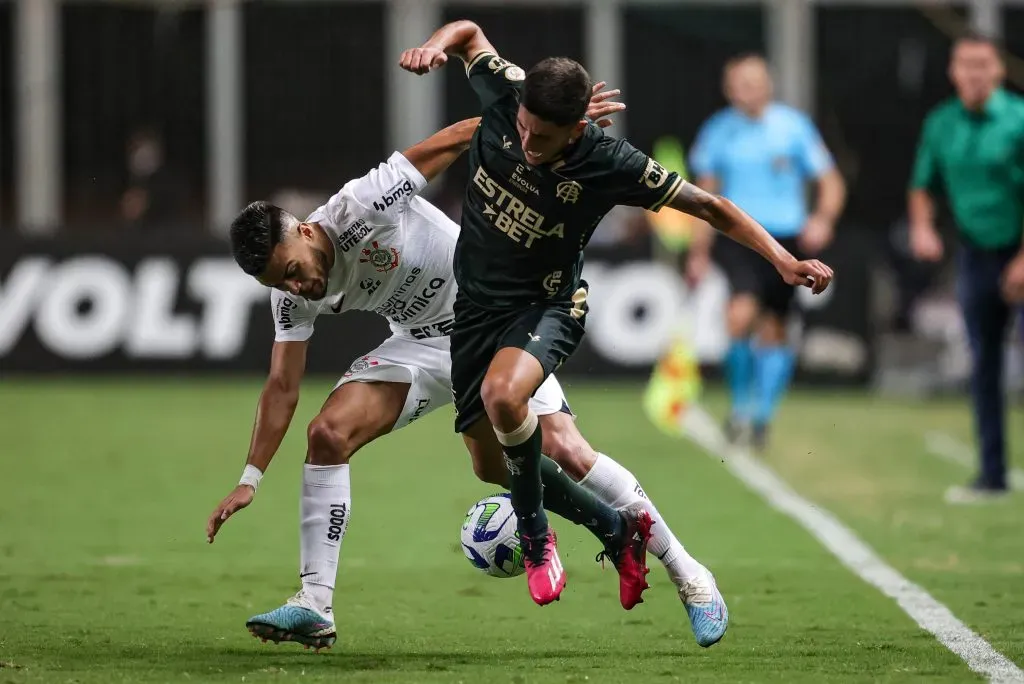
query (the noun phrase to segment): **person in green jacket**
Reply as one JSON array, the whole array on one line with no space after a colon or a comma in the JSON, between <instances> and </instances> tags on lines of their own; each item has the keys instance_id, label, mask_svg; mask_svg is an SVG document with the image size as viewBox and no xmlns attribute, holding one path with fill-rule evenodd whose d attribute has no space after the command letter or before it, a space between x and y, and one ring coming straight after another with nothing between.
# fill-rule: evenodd
<instances>
[{"instance_id":1,"label":"person in green jacket","mask_svg":"<svg viewBox=\"0 0 1024 684\"><path fill-rule=\"evenodd\" d=\"M924 123L909 190L910 245L916 258L925 261L940 261L945 248L935 228L935 198L941 195L948 202L957 231L957 294L962 309L973 360L970 386L980 450L980 473L969 486L952 488L946 495L949 502L969 502L1001 495L1007 491L1003 371L1004 345L1015 305L1024 297L1024 99L1003 89L1004 65L997 46L984 36L972 35L955 41L949 71L957 95L934 108Z\"/></svg>"}]
</instances>

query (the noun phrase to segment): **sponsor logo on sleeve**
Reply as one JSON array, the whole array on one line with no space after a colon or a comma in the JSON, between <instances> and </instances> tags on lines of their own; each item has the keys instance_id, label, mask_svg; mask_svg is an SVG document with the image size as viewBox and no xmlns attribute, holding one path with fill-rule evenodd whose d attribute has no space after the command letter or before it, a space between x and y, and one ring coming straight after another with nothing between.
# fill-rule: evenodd
<instances>
[{"instance_id":1,"label":"sponsor logo on sleeve","mask_svg":"<svg viewBox=\"0 0 1024 684\"><path fill-rule=\"evenodd\" d=\"M289 297L285 297L277 301L277 308L276 317L278 325L281 330L287 331L293 329L294 325L292 316L292 312L296 309L298 305L294 300Z\"/></svg>"},{"instance_id":2,"label":"sponsor logo on sleeve","mask_svg":"<svg viewBox=\"0 0 1024 684\"><path fill-rule=\"evenodd\" d=\"M413 186L411 180L405 179L396 184L386 192L377 200L373 202L374 209L380 212L384 212L396 204L402 197L413 195Z\"/></svg>"},{"instance_id":3,"label":"sponsor logo on sleeve","mask_svg":"<svg viewBox=\"0 0 1024 684\"><path fill-rule=\"evenodd\" d=\"M487 62L487 67L493 74L498 74L504 71L505 76L509 81L516 82L525 80L525 73L523 69L499 56L494 56Z\"/></svg>"},{"instance_id":4,"label":"sponsor logo on sleeve","mask_svg":"<svg viewBox=\"0 0 1024 684\"><path fill-rule=\"evenodd\" d=\"M663 185L667 178L668 174L665 168L658 163L653 158L649 158L644 172L640 179L649 189L656 189Z\"/></svg>"}]
</instances>

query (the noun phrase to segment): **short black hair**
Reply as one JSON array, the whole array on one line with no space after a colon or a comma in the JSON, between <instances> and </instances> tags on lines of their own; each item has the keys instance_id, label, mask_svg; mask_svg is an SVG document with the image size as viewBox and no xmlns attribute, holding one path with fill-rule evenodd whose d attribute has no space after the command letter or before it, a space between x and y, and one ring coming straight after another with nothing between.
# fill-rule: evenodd
<instances>
[{"instance_id":1,"label":"short black hair","mask_svg":"<svg viewBox=\"0 0 1024 684\"><path fill-rule=\"evenodd\" d=\"M994 37L983 32L974 29L970 29L958 34L953 46L965 43L981 44L991 46L997 53L1001 52L1001 46L998 40Z\"/></svg>"},{"instance_id":2,"label":"short black hair","mask_svg":"<svg viewBox=\"0 0 1024 684\"><path fill-rule=\"evenodd\" d=\"M758 61L767 66L767 60L763 54L755 51L746 51L737 54L731 57L726 61L725 66L726 69L730 69L742 63L749 61Z\"/></svg>"},{"instance_id":3,"label":"short black hair","mask_svg":"<svg viewBox=\"0 0 1024 684\"><path fill-rule=\"evenodd\" d=\"M284 236L284 219L286 212L277 206L265 201L256 201L249 204L233 221L230 228L230 237L233 255L235 260L245 273L252 276L258 276L264 273L274 249Z\"/></svg>"},{"instance_id":4,"label":"short black hair","mask_svg":"<svg viewBox=\"0 0 1024 684\"><path fill-rule=\"evenodd\" d=\"M571 125L581 120L585 114L591 98L591 81L589 75L582 65L574 60L564 57L551 57L543 60L532 67L526 76L523 88L522 105L530 112L543 120L562 126Z\"/></svg>"}]
</instances>

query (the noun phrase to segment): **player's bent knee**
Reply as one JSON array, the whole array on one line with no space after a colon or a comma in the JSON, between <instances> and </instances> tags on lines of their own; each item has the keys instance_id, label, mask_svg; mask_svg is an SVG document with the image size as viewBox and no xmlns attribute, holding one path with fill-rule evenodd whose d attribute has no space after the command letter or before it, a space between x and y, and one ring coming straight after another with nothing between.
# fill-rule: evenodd
<instances>
[{"instance_id":1,"label":"player's bent knee","mask_svg":"<svg viewBox=\"0 0 1024 684\"><path fill-rule=\"evenodd\" d=\"M312 465L336 465L348 463L354 453L360 447L351 431L344 428L324 416L320 415L313 419L308 428L307 433L308 448L307 453L307 462Z\"/></svg>"},{"instance_id":2,"label":"player's bent knee","mask_svg":"<svg viewBox=\"0 0 1024 684\"><path fill-rule=\"evenodd\" d=\"M494 377L489 376L485 379L481 389L481 397L487 414L493 424L504 423L508 421L524 418L527 410L528 397L521 397L519 391L507 376L498 375Z\"/></svg>"}]
</instances>

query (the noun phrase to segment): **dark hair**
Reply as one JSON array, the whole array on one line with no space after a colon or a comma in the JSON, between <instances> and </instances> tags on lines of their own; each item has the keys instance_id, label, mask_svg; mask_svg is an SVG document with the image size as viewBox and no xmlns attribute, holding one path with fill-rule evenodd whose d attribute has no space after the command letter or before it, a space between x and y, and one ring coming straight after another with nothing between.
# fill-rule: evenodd
<instances>
[{"instance_id":1,"label":"dark hair","mask_svg":"<svg viewBox=\"0 0 1024 684\"><path fill-rule=\"evenodd\" d=\"M591 96L591 83L589 75L582 65L574 60L563 57L554 57L545 59L533 66L527 74L524 82L522 104L528 111L543 120L562 126L571 125L581 120L586 112Z\"/></svg>"},{"instance_id":2,"label":"dark hair","mask_svg":"<svg viewBox=\"0 0 1024 684\"><path fill-rule=\"evenodd\" d=\"M745 51L737 54L727 60L725 64L725 69L730 69L742 63L749 61L757 61L767 65L767 61L764 55L755 51Z\"/></svg>"},{"instance_id":3,"label":"dark hair","mask_svg":"<svg viewBox=\"0 0 1024 684\"><path fill-rule=\"evenodd\" d=\"M230 237L233 255L235 260L245 273L254 276L260 276L265 270L275 247L283 238L285 213L283 209L265 201L256 201L248 205L233 221L230 228Z\"/></svg>"},{"instance_id":4,"label":"dark hair","mask_svg":"<svg viewBox=\"0 0 1024 684\"><path fill-rule=\"evenodd\" d=\"M998 54L1001 50L1001 45L997 39L980 31L973 30L967 30L957 36L954 45L966 43L980 44L987 45L995 49Z\"/></svg>"}]
</instances>

